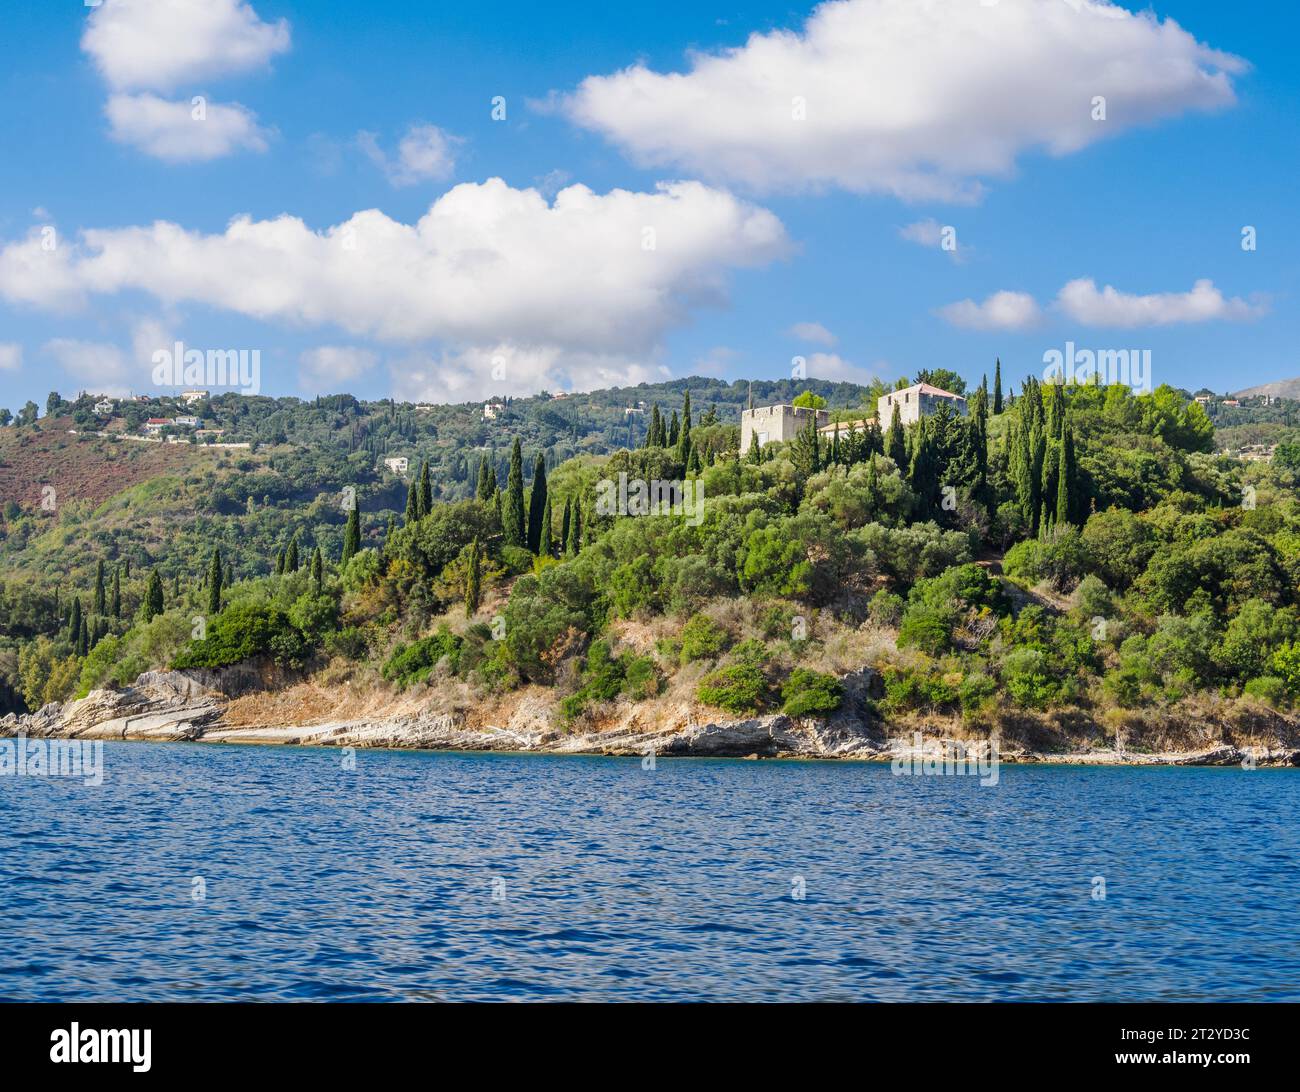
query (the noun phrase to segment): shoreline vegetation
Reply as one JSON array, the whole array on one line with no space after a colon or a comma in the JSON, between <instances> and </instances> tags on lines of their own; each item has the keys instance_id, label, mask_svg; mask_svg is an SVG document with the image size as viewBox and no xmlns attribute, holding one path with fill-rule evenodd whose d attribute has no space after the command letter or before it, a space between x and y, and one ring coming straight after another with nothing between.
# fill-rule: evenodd
<instances>
[{"instance_id":1,"label":"shoreline vegetation","mask_svg":"<svg viewBox=\"0 0 1300 1092\"><path fill-rule=\"evenodd\" d=\"M626 754L886 758L910 747L914 733L972 746L998 738L1002 761L1295 765L1300 763L1300 446L1280 444L1271 462L1215 453L1213 420L1188 391L1026 381L1004 392L1000 364L973 392L951 371L923 372L915 380L962 396L967 413L942 404L913 423L875 420L876 399L909 383L766 385L807 413L793 437L740 451L745 386L700 379L586 395L443 408L220 395L191 408L251 448L213 453L197 443L131 452L85 431L90 395L69 403L52 393L45 418L0 429L0 478L51 464L56 482L0 515L0 733Z\"/></svg>"}]
</instances>

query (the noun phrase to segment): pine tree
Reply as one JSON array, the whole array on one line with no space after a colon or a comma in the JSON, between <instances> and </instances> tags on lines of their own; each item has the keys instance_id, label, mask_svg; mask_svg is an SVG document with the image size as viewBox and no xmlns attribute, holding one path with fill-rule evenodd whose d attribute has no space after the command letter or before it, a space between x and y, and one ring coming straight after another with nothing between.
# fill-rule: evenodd
<instances>
[{"instance_id":1,"label":"pine tree","mask_svg":"<svg viewBox=\"0 0 1300 1092\"><path fill-rule=\"evenodd\" d=\"M992 411L995 416L1003 413L1003 405L1002 382L1000 370L1000 358L995 358L995 370Z\"/></svg>"},{"instance_id":2,"label":"pine tree","mask_svg":"<svg viewBox=\"0 0 1300 1092\"><path fill-rule=\"evenodd\" d=\"M159 572L155 569L150 572L143 608L143 621L147 623L165 610L163 585Z\"/></svg>"},{"instance_id":3,"label":"pine tree","mask_svg":"<svg viewBox=\"0 0 1300 1092\"><path fill-rule=\"evenodd\" d=\"M323 588L323 556L319 545L316 545L311 562L310 574L316 593L320 594Z\"/></svg>"},{"instance_id":4,"label":"pine tree","mask_svg":"<svg viewBox=\"0 0 1300 1092\"><path fill-rule=\"evenodd\" d=\"M94 613L98 616L103 616L106 612L105 566L102 559L97 562L96 581L94 595Z\"/></svg>"},{"instance_id":5,"label":"pine tree","mask_svg":"<svg viewBox=\"0 0 1300 1092\"><path fill-rule=\"evenodd\" d=\"M472 617L478 609L481 597L481 556L479 539L476 535L471 545L465 604L467 617Z\"/></svg>"},{"instance_id":6,"label":"pine tree","mask_svg":"<svg viewBox=\"0 0 1300 1092\"><path fill-rule=\"evenodd\" d=\"M213 617L221 612L221 596L223 580L223 568L218 548L214 548L211 557L207 578L209 596L208 601L208 614Z\"/></svg>"},{"instance_id":7,"label":"pine tree","mask_svg":"<svg viewBox=\"0 0 1300 1092\"><path fill-rule=\"evenodd\" d=\"M552 555L552 511L551 500L548 494L545 505L539 539L538 556L548 557Z\"/></svg>"},{"instance_id":8,"label":"pine tree","mask_svg":"<svg viewBox=\"0 0 1300 1092\"><path fill-rule=\"evenodd\" d=\"M522 452L520 440L516 437L513 443L506 491L502 511L503 532L505 545L521 547L526 546L527 532L523 494Z\"/></svg>"},{"instance_id":9,"label":"pine tree","mask_svg":"<svg viewBox=\"0 0 1300 1092\"><path fill-rule=\"evenodd\" d=\"M120 569L115 569L113 581L113 585L111 603L111 610L112 616L116 619L120 619L122 605L120 579Z\"/></svg>"},{"instance_id":10,"label":"pine tree","mask_svg":"<svg viewBox=\"0 0 1300 1092\"><path fill-rule=\"evenodd\" d=\"M529 550L535 554L539 554L544 515L548 499L546 472L544 456L540 453L536 456L529 501L527 531L527 543Z\"/></svg>"},{"instance_id":11,"label":"pine tree","mask_svg":"<svg viewBox=\"0 0 1300 1092\"><path fill-rule=\"evenodd\" d=\"M361 549L361 534L359 514L359 504L354 500L348 514L342 549L341 565L345 566Z\"/></svg>"}]
</instances>

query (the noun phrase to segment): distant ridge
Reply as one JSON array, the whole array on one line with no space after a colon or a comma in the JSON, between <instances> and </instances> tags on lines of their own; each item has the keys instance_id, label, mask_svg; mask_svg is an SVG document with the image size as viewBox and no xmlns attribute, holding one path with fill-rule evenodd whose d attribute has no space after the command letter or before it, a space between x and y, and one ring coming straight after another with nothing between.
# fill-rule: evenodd
<instances>
[{"instance_id":1,"label":"distant ridge","mask_svg":"<svg viewBox=\"0 0 1300 1092\"><path fill-rule=\"evenodd\" d=\"M1237 391L1234 395L1237 399L1252 397L1268 396L1289 399L1300 399L1300 377L1263 384Z\"/></svg>"}]
</instances>

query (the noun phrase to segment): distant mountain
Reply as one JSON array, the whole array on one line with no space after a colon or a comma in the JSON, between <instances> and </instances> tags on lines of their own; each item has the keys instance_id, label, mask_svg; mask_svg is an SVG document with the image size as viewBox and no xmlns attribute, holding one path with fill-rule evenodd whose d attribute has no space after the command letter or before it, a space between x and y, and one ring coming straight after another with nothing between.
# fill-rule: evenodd
<instances>
[{"instance_id":1,"label":"distant mountain","mask_svg":"<svg viewBox=\"0 0 1300 1092\"><path fill-rule=\"evenodd\" d=\"M1269 396L1280 398L1300 400L1300 377L1296 377L1264 384L1236 391L1234 397L1239 399L1243 398Z\"/></svg>"}]
</instances>

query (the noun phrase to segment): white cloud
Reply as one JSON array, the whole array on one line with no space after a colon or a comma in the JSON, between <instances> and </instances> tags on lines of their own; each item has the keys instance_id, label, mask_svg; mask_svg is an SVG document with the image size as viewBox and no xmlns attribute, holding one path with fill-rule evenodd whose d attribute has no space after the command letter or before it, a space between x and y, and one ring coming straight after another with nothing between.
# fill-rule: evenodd
<instances>
[{"instance_id":1,"label":"white cloud","mask_svg":"<svg viewBox=\"0 0 1300 1092\"><path fill-rule=\"evenodd\" d=\"M952 325L971 330L1021 330L1036 324L1040 317L1038 305L1032 296L1026 293L1002 290L994 293L980 303L967 299L938 308L937 314Z\"/></svg>"},{"instance_id":2,"label":"white cloud","mask_svg":"<svg viewBox=\"0 0 1300 1092\"><path fill-rule=\"evenodd\" d=\"M860 384L869 384L878 373L851 363L836 354L814 353L807 358L807 375L812 378L838 382L850 382Z\"/></svg>"},{"instance_id":3,"label":"white cloud","mask_svg":"<svg viewBox=\"0 0 1300 1092\"><path fill-rule=\"evenodd\" d=\"M663 335L701 308L725 303L729 270L762 266L790 249L782 224L772 213L697 182L662 183L654 192L612 191L600 196L584 186L569 186L548 203L540 194L493 180L453 187L414 224L401 223L374 209L359 212L343 223L317 233L293 216L261 221L240 216L220 234L204 234L164 221L142 226L92 230L43 252L38 232L0 248L0 298L56 309L95 295L139 290L168 305L190 302L266 321L307 328L339 328L356 337L415 344L437 340L451 369L462 353L475 361L506 345L523 375L587 385L664 372L653 360ZM436 385L452 391L459 377L442 375Z\"/></svg>"},{"instance_id":4,"label":"white cloud","mask_svg":"<svg viewBox=\"0 0 1300 1092\"><path fill-rule=\"evenodd\" d=\"M412 353L390 363L389 370L393 395L400 400L452 403L481 400L494 396L522 396L545 390L585 390L659 382L672 378L667 367L616 354L568 353L554 347L520 347L504 343L439 353Z\"/></svg>"},{"instance_id":5,"label":"white cloud","mask_svg":"<svg viewBox=\"0 0 1300 1092\"><path fill-rule=\"evenodd\" d=\"M303 390L315 393L338 393L340 385L356 379L373 368L378 359L377 354L370 350L355 347L321 346L303 352L299 358L299 384Z\"/></svg>"},{"instance_id":6,"label":"white cloud","mask_svg":"<svg viewBox=\"0 0 1300 1092\"><path fill-rule=\"evenodd\" d=\"M271 24L262 21L250 4L239 0L107 0L90 13L80 46L90 56L108 84L116 90L133 89L166 90L197 81L265 67L275 55L287 51L290 44L289 24L283 19Z\"/></svg>"},{"instance_id":7,"label":"white cloud","mask_svg":"<svg viewBox=\"0 0 1300 1092\"><path fill-rule=\"evenodd\" d=\"M42 349L43 353L54 358L66 373L94 387L94 393L124 398L131 392L133 373L130 357L120 347L112 344L65 338L55 338L46 342Z\"/></svg>"},{"instance_id":8,"label":"white cloud","mask_svg":"<svg viewBox=\"0 0 1300 1092\"><path fill-rule=\"evenodd\" d=\"M121 397L152 388L153 354L160 349L172 349L175 339L162 323L156 318L133 318L131 322L130 349L125 349L116 344L67 338L54 338L42 345L42 353L51 357L71 376L83 382L92 393Z\"/></svg>"},{"instance_id":9,"label":"white cloud","mask_svg":"<svg viewBox=\"0 0 1300 1092\"><path fill-rule=\"evenodd\" d=\"M173 163L212 160L239 150L266 151L268 134L258 125L255 115L239 104L208 103L202 106L202 117L195 117L195 107L188 101L171 102L150 94L110 96L106 108L111 137L119 142L131 145L152 156Z\"/></svg>"},{"instance_id":10,"label":"white cloud","mask_svg":"<svg viewBox=\"0 0 1300 1092\"><path fill-rule=\"evenodd\" d=\"M248 316L312 326L336 325L354 334L395 341L441 338L479 344L538 343L603 352L645 348L697 307L723 301L727 269L765 264L788 249L783 226L772 213L695 182L665 183L651 194L616 190L600 196L582 185L565 188L550 205L534 190L515 190L498 178L479 184L461 184L439 198L416 224L403 224L374 209L358 212L346 222L316 233L295 216L260 221L237 217L222 234L193 233L165 220L146 226L86 230L80 240L38 257L39 235L0 249L0 297L56 304L72 290L104 294L137 289L168 303L193 301Z\"/></svg>"},{"instance_id":11,"label":"white cloud","mask_svg":"<svg viewBox=\"0 0 1300 1092\"><path fill-rule=\"evenodd\" d=\"M833 347L837 342L836 337L822 324L815 322L800 322L791 326L787 332L793 337L797 339Z\"/></svg>"},{"instance_id":12,"label":"white cloud","mask_svg":"<svg viewBox=\"0 0 1300 1092\"><path fill-rule=\"evenodd\" d=\"M690 374L711 377L720 378L724 376L727 370L731 366L743 355L733 348L723 345L712 347L703 355L696 358L690 369Z\"/></svg>"},{"instance_id":13,"label":"white cloud","mask_svg":"<svg viewBox=\"0 0 1300 1092\"><path fill-rule=\"evenodd\" d=\"M400 142L395 159L390 160L380 147L374 133L364 132L358 133L357 142L370 160L383 171L393 186L407 186L422 181L435 181L449 178L454 170L458 147L463 139L447 133L432 124L412 125Z\"/></svg>"},{"instance_id":14,"label":"white cloud","mask_svg":"<svg viewBox=\"0 0 1300 1092\"><path fill-rule=\"evenodd\" d=\"M925 247L938 247L942 239L943 225L931 218L906 225L898 230L901 238Z\"/></svg>"},{"instance_id":15,"label":"white cloud","mask_svg":"<svg viewBox=\"0 0 1300 1092\"><path fill-rule=\"evenodd\" d=\"M686 73L657 73L640 62L612 75L587 77L574 92L551 101L575 123L601 133L642 166L685 168L707 179L735 182L766 192L837 187L856 192L885 192L909 199L961 200L978 198L983 178L1008 175L1021 154L1038 147L1062 156L1123 130L1194 110L1220 109L1235 102L1231 77L1248 69L1245 61L1201 44L1172 20L1132 13L1101 0L1005 0L992 6L966 0L839 0L817 6L801 30L752 34L744 46L713 53L695 53ZM1105 96L1107 121L1093 121L1093 96Z\"/></svg>"},{"instance_id":16,"label":"white cloud","mask_svg":"<svg viewBox=\"0 0 1300 1092\"><path fill-rule=\"evenodd\" d=\"M1182 293L1163 293L1136 295L1122 292L1109 285L1099 291L1092 278L1079 278L1066 284L1058 294L1056 306L1071 319L1086 325L1122 328L1146 327L1220 320L1231 321L1248 321L1259 317L1266 311L1263 305L1253 305L1240 298L1225 298L1209 279L1197 280L1190 291Z\"/></svg>"},{"instance_id":17,"label":"white cloud","mask_svg":"<svg viewBox=\"0 0 1300 1092\"><path fill-rule=\"evenodd\" d=\"M0 342L0 371L16 372L21 368L23 353L22 345L16 343Z\"/></svg>"}]
</instances>

